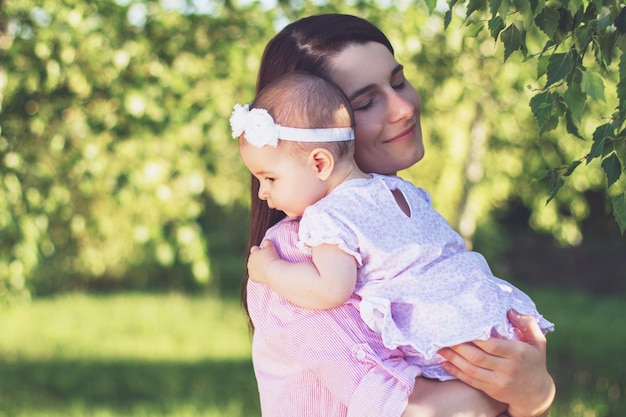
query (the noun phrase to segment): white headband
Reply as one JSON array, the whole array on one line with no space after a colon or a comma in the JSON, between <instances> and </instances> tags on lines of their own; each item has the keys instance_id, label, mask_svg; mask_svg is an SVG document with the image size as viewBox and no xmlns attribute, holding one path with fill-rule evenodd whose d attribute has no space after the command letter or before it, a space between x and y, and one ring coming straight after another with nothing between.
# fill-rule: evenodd
<instances>
[{"instance_id":1,"label":"white headband","mask_svg":"<svg viewBox=\"0 0 626 417\"><path fill-rule=\"evenodd\" d=\"M230 118L230 124L232 131L233 138L237 138L245 132L245 137L248 143L256 147L260 148L267 144L275 148L280 140L284 140L302 142L330 142L354 140L354 132L352 128L296 128L284 126L275 123L271 115L264 109L256 108L249 110L249 104L242 105L236 104Z\"/></svg>"}]
</instances>

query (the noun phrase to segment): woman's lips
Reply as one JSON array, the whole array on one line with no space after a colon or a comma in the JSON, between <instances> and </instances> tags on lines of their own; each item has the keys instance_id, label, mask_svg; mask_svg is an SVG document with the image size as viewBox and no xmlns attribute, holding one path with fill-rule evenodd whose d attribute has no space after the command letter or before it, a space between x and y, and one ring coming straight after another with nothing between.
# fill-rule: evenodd
<instances>
[{"instance_id":1,"label":"woman's lips","mask_svg":"<svg viewBox=\"0 0 626 417\"><path fill-rule=\"evenodd\" d=\"M415 128L416 124L412 124L410 127L394 137L391 138L383 142L386 143L393 143L402 141L407 140L412 137L414 136Z\"/></svg>"}]
</instances>

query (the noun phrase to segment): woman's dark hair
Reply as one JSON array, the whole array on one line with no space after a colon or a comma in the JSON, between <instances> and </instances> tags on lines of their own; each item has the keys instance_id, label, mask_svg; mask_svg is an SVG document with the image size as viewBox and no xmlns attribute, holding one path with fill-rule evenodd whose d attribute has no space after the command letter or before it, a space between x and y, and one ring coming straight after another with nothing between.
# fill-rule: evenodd
<instances>
[{"instance_id":1,"label":"woman's dark hair","mask_svg":"<svg viewBox=\"0 0 626 417\"><path fill-rule=\"evenodd\" d=\"M264 87L283 75L295 71L304 71L326 79L330 81L331 59L350 45L372 42L383 44L393 55L393 49L389 40L376 26L364 19L355 16L342 14L323 14L303 18L290 24L280 31L266 46L262 58L257 81L256 92L260 92ZM251 176L251 218L248 248L260 244L267 230L286 216L282 211L269 208L266 202L258 199L259 181ZM247 314L247 283L248 277L246 273L242 290L242 300Z\"/></svg>"}]
</instances>

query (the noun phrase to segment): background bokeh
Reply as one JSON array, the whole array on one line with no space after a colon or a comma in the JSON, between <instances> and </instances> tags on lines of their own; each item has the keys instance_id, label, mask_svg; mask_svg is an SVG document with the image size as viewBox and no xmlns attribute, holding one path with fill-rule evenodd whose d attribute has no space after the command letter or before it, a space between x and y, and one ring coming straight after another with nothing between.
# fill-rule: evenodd
<instances>
[{"instance_id":1,"label":"background bokeh","mask_svg":"<svg viewBox=\"0 0 626 417\"><path fill-rule=\"evenodd\" d=\"M352 13L370 19L389 36L407 76L421 94L424 103L422 122L427 150L425 159L400 175L429 190L435 206L466 239L469 246L484 253L496 273L530 292L558 329L550 338L550 367L564 393L551 416L624 416L625 360L617 347L625 344L624 326L616 321L626 311L626 241L612 215L605 171L598 160L576 169L549 204L550 187L536 180L540 173L585 157L592 142L574 137L565 123L541 135L529 101L546 82L537 71L537 56L509 52L486 31L466 25L461 12L452 14L446 28L445 9L432 2L396 2L365 0L340 3L320 1L106 0L0 0L0 415L69 415L255 415L258 405L249 357L249 336L238 300L240 283L244 272L248 229L249 179L229 132L228 119L233 103L252 100L256 73L265 43L285 24L305 15L324 12ZM626 66L616 60L600 71L607 97L587 100L577 122L581 135L590 139L598 122L610 117L618 106L615 89ZM542 33L527 32L527 45L542 46ZM592 70L597 63L588 59L585 63Z\"/></svg>"}]
</instances>

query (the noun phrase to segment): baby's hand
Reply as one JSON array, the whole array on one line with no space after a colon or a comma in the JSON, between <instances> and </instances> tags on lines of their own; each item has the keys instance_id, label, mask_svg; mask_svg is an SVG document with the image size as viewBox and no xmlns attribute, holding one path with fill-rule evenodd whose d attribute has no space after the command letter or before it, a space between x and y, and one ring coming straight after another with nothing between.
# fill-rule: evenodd
<instances>
[{"instance_id":1,"label":"baby's hand","mask_svg":"<svg viewBox=\"0 0 626 417\"><path fill-rule=\"evenodd\" d=\"M280 258L272 241L267 239L262 241L260 245L251 247L247 265L249 277L252 281L267 284L269 279L269 266L273 261L281 259Z\"/></svg>"}]
</instances>

